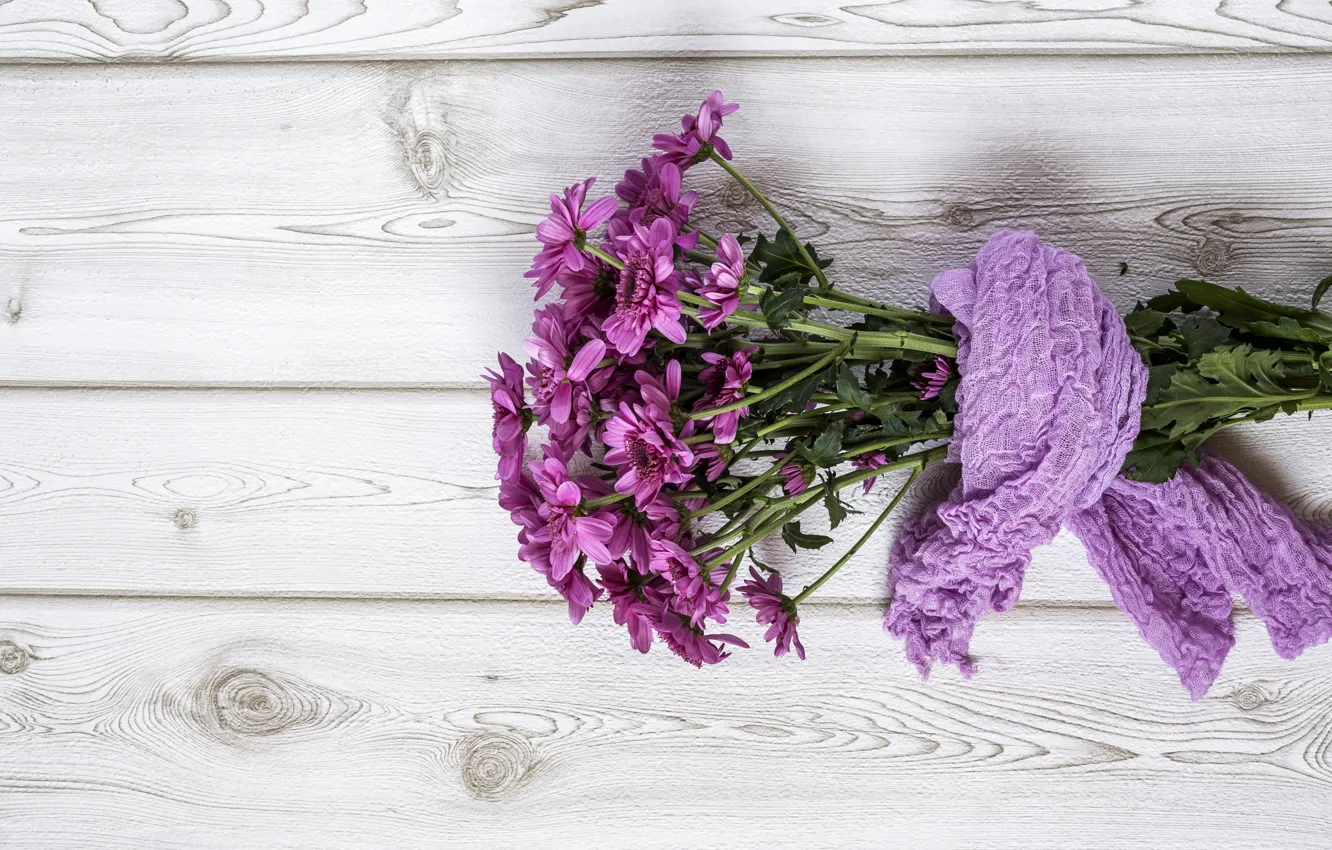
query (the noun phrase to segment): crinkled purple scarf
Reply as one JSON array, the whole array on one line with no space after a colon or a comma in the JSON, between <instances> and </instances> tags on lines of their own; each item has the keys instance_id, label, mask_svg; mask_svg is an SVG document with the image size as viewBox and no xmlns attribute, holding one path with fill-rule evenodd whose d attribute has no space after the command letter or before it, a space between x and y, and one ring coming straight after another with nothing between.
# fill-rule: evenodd
<instances>
[{"instance_id":1,"label":"crinkled purple scarf","mask_svg":"<svg viewBox=\"0 0 1332 850\"><path fill-rule=\"evenodd\" d=\"M1064 524L1079 536L1118 606L1135 621L1143 637L1172 666L1194 699L1204 696L1234 641L1230 590L1240 593L1266 625L1277 653L1289 659L1332 636L1332 529L1308 525L1260 491L1222 458L1208 454L1197 469L1183 468L1166 484L1131 482L1117 475L1138 430L1147 374L1116 311L1074 254L1042 244L1033 233L1004 231L991 238L968 268L943 272L931 284L934 308L954 315L961 380L949 459L962 464L962 479L949 497L907 523L892 550L887 630L905 641L907 657L926 675L933 660L956 664L968 677L975 671L966 654L977 620L990 610L1005 611L1016 603L1032 547L1050 542Z\"/></svg>"}]
</instances>

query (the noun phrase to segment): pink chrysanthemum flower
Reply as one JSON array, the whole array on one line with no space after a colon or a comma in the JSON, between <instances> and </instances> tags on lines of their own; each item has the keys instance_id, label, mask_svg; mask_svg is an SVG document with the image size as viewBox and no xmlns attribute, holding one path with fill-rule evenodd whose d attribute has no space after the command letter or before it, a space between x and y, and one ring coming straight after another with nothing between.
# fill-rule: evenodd
<instances>
[{"instance_id":1,"label":"pink chrysanthemum flower","mask_svg":"<svg viewBox=\"0 0 1332 850\"><path fill-rule=\"evenodd\" d=\"M712 352L702 352L701 357L708 365L699 373L699 381L704 385L704 394L695 405L695 411L724 406L743 399L746 394L745 388L752 377L752 368L749 359L758 349L751 347L736 352L728 356ZM715 415L702 421L709 422L716 443L729 444L734 442L740 420L749 415L748 405L734 410Z\"/></svg>"},{"instance_id":2,"label":"pink chrysanthemum flower","mask_svg":"<svg viewBox=\"0 0 1332 850\"><path fill-rule=\"evenodd\" d=\"M791 458L781 469L779 473L783 479L783 491L789 496L795 496L804 493L814 478L815 472L814 466L797 454ZM790 452L794 447L794 442L787 444L785 451Z\"/></svg>"},{"instance_id":3,"label":"pink chrysanthemum flower","mask_svg":"<svg viewBox=\"0 0 1332 850\"><path fill-rule=\"evenodd\" d=\"M649 226L633 225L629 234L615 238L615 252L624 264L619 276L614 310L601 327L606 338L622 355L636 355L644 345L648 332L654 329L673 342L683 343L687 335L680 321L681 311L677 297L678 277L674 264L674 247L677 231L669 219L659 218Z\"/></svg>"},{"instance_id":4,"label":"pink chrysanthemum flower","mask_svg":"<svg viewBox=\"0 0 1332 850\"><path fill-rule=\"evenodd\" d=\"M648 226L658 218L669 218L678 230L682 231L698 198L697 191L682 192L682 173L676 164L655 156L642 159L642 170L632 169L626 171L624 180L615 186L615 193L629 208L616 212L615 217L633 224Z\"/></svg>"},{"instance_id":5,"label":"pink chrysanthemum flower","mask_svg":"<svg viewBox=\"0 0 1332 850\"><path fill-rule=\"evenodd\" d=\"M854 457L851 462L854 470L863 470L874 469L887 463L887 457L883 451L875 451ZM866 479L863 483L863 493L868 494L877 480L877 476Z\"/></svg>"},{"instance_id":6,"label":"pink chrysanthemum flower","mask_svg":"<svg viewBox=\"0 0 1332 850\"><path fill-rule=\"evenodd\" d=\"M539 508L543 501L540 490L531 476L523 470L518 475L501 481L498 500L501 507L510 513L511 520L520 527L519 542L523 544L527 543L528 530L539 528L542 524L539 513Z\"/></svg>"},{"instance_id":7,"label":"pink chrysanthemum flower","mask_svg":"<svg viewBox=\"0 0 1332 850\"><path fill-rule=\"evenodd\" d=\"M933 370L922 369L917 378L911 381L912 386L922 391L920 396L921 400L927 400L937 397L944 386L952 376L951 368L948 359L942 356L936 356L933 362Z\"/></svg>"},{"instance_id":8,"label":"pink chrysanthemum flower","mask_svg":"<svg viewBox=\"0 0 1332 850\"><path fill-rule=\"evenodd\" d=\"M725 471L730 461L731 452L718 445L715 441L696 445L692 447L698 462L706 465L706 478L709 482L718 480Z\"/></svg>"},{"instance_id":9,"label":"pink chrysanthemum flower","mask_svg":"<svg viewBox=\"0 0 1332 850\"><path fill-rule=\"evenodd\" d=\"M545 504L541 491L532 476L524 472L514 478L501 483L499 500L502 507L509 511L512 519L519 527L519 558L545 577L549 586L555 589L567 602L570 620L577 625L602 592L583 573L581 559L558 579L551 561L552 546L548 519L542 516L541 509Z\"/></svg>"},{"instance_id":10,"label":"pink chrysanthemum flower","mask_svg":"<svg viewBox=\"0 0 1332 850\"><path fill-rule=\"evenodd\" d=\"M738 241L733 234L725 234L719 239L716 253L718 260L705 275L704 282L697 294L709 302L708 306L699 309L699 322L710 332L738 309L741 298L741 285L746 273L745 259Z\"/></svg>"},{"instance_id":11,"label":"pink chrysanthemum flower","mask_svg":"<svg viewBox=\"0 0 1332 850\"><path fill-rule=\"evenodd\" d=\"M716 134L721 127L724 116L732 114L739 108L738 104L726 104L721 91L712 91L700 106L697 115L685 115L682 119L682 132L678 134L658 134L653 137L653 145L663 152L660 156L684 169L706 157L708 148L715 149L724 159L731 160L732 153L725 140Z\"/></svg>"},{"instance_id":12,"label":"pink chrysanthemum flower","mask_svg":"<svg viewBox=\"0 0 1332 850\"><path fill-rule=\"evenodd\" d=\"M653 640L654 624L669 592L669 588L665 580L655 575L643 575L618 563L597 566L601 585L606 591L613 608L614 623L627 627L632 647L643 653L648 653Z\"/></svg>"},{"instance_id":13,"label":"pink chrysanthemum flower","mask_svg":"<svg viewBox=\"0 0 1332 850\"><path fill-rule=\"evenodd\" d=\"M641 510L656 497L664 485L685 483L697 458L684 440L693 434L693 421L685 424L679 435L675 434L671 411L672 403L679 393L682 371L678 360L668 363L665 386L642 370L635 374L641 398L640 402L621 401L618 410L607 423L603 439L608 448L604 459L619 468L620 474L615 485L616 493L634 493L636 505Z\"/></svg>"},{"instance_id":14,"label":"pink chrysanthemum flower","mask_svg":"<svg viewBox=\"0 0 1332 850\"><path fill-rule=\"evenodd\" d=\"M574 408L574 392L588 392L587 388L579 386L588 380L606 352L605 342L595 338L584 343L575 355L571 350L575 342L575 330L566 322L562 304L552 304L537 312L533 329L536 334L524 341L524 348L534 359L528 365L528 384L533 390L532 408L542 425L567 423Z\"/></svg>"},{"instance_id":15,"label":"pink chrysanthemum flower","mask_svg":"<svg viewBox=\"0 0 1332 850\"><path fill-rule=\"evenodd\" d=\"M745 596L756 612L756 620L759 624L769 626L763 640L775 643L774 656L781 657L788 653L793 645L800 660L806 659L805 651L797 632L799 617L793 601L783 593L783 585L781 575L774 571L763 577L755 568L751 567L749 580L740 587L740 593Z\"/></svg>"},{"instance_id":16,"label":"pink chrysanthemum flower","mask_svg":"<svg viewBox=\"0 0 1332 850\"><path fill-rule=\"evenodd\" d=\"M737 636L726 634L706 634L702 627L690 624L690 619L672 610L668 604L664 604L657 616L655 626L658 634L672 652L696 667L718 663L728 657L730 653L724 650L723 645L730 645L748 648L748 644Z\"/></svg>"},{"instance_id":17,"label":"pink chrysanthemum flower","mask_svg":"<svg viewBox=\"0 0 1332 850\"><path fill-rule=\"evenodd\" d=\"M580 270L561 273L558 277L562 292L565 319L572 324L580 323L589 318L604 319L613 308L618 276L618 271L596 257L588 257Z\"/></svg>"},{"instance_id":18,"label":"pink chrysanthemum flower","mask_svg":"<svg viewBox=\"0 0 1332 850\"><path fill-rule=\"evenodd\" d=\"M529 468L544 500L538 512L546 527L530 531L529 538L535 544L550 543L551 578L562 581L583 555L598 563L610 563L613 559L607 547L614 530L614 520L608 513L587 514L582 506L584 495L580 485L570 478L564 461L548 452L546 460L530 462Z\"/></svg>"},{"instance_id":19,"label":"pink chrysanthemum flower","mask_svg":"<svg viewBox=\"0 0 1332 850\"><path fill-rule=\"evenodd\" d=\"M544 297L562 271L581 271L586 260L581 251L588 232L611 218L618 205L614 197L603 197L593 202L586 210L582 209L588 189L594 184L595 178L565 188L563 199L553 194L549 196L552 213L537 226L536 235L543 247L534 258L532 268L523 276L536 279L536 299Z\"/></svg>"},{"instance_id":20,"label":"pink chrysanthemum flower","mask_svg":"<svg viewBox=\"0 0 1332 850\"><path fill-rule=\"evenodd\" d=\"M669 600L672 610L688 617L692 626L699 626L706 618L724 624L728 613L727 601L730 593L723 593L720 586L728 571L727 565L721 565L709 571L682 547L672 541L657 539L652 542L651 570L671 582L674 595Z\"/></svg>"},{"instance_id":21,"label":"pink chrysanthemum flower","mask_svg":"<svg viewBox=\"0 0 1332 850\"><path fill-rule=\"evenodd\" d=\"M634 569L645 574L651 571L652 541L656 539L675 540L681 531L681 513L674 500L667 493L660 493L639 510L630 500L613 506L620 514L613 537L607 545L612 555L618 558L627 554Z\"/></svg>"},{"instance_id":22,"label":"pink chrysanthemum flower","mask_svg":"<svg viewBox=\"0 0 1332 850\"><path fill-rule=\"evenodd\" d=\"M507 354L499 353L500 374L488 369L484 378L490 383L493 416L492 433L492 446L499 458L496 479L502 481L512 479L520 473L527 444L526 432L529 422L525 403L522 368Z\"/></svg>"}]
</instances>

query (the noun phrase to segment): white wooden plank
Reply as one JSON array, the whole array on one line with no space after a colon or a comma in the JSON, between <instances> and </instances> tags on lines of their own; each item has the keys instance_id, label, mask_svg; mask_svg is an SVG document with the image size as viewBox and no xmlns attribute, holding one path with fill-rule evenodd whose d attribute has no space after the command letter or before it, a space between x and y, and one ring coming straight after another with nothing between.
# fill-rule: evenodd
<instances>
[{"instance_id":1,"label":"white wooden plank","mask_svg":"<svg viewBox=\"0 0 1332 850\"><path fill-rule=\"evenodd\" d=\"M1332 263L1332 66L1312 57L1199 57L1125 62L1079 59L439 63L5 69L0 74L3 209L0 219L0 384L49 384L473 386L498 347L515 351L530 322L530 290L523 279L546 192L593 173L607 184L714 84L745 105L726 128L739 160L837 260L834 276L845 285L908 303L920 302L934 273L965 261L1001 226L1029 227L1081 254L1119 305L1156 293L1178 276L1200 274L1301 303ZM715 228L753 227L764 219L711 168L690 172Z\"/></svg>"},{"instance_id":2,"label":"white wooden plank","mask_svg":"<svg viewBox=\"0 0 1332 850\"><path fill-rule=\"evenodd\" d=\"M53 4L44 0L12 0L0 10L0 59L12 62L163 62L271 59L361 59L542 56L755 55L972 54L1026 52L1110 53L1326 50L1332 38L1332 14L1316 0L1247 0L1239 3L1209 4L1177 0L1145 0L1133 3L1090 3L1068 0L1021 4L968 0L903 0L855 5L813 0L789 8L752 0L587 3L576 0L383 0L371 4L341 0L314 4L293 0L114 0Z\"/></svg>"},{"instance_id":3,"label":"white wooden plank","mask_svg":"<svg viewBox=\"0 0 1332 850\"><path fill-rule=\"evenodd\" d=\"M489 403L484 393L465 391L135 391L6 390L0 423L0 593L49 593L409 596L455 598L550 598L543 580L516 559L515 529L495 503ZM1320 414L1312 421L1294 417L1232 429L1217 444L1258 483L1308 517L1332 523L1332 415ZM1070 534L1037 552L1023 597L1025 602L1110 605L1109 593ZM820 594L823 599L884 603L887 556L901 518L893 519ZM824 571L858 535L895 488L890 480L856 503L866 510L836 531L841 545L794 558L779 541L767 543L760 557L784 569L796 588ZM950 478L931 474L901 510L904 517L947 491Z\"/></svg>"},{"instance_id":4,"label":"white wooden plank","mask_svg":"<svg viewBox=\"0 0 1332 850\"><path fill-rule=\"evenodd\" d=\"M533 604L58 600L0 598L0 634L10 672L0 677L0 843L14 848L455 847L763 847L1102 848L1327 847L1332 789L1332 674L1326 646L1290 663L1276 659L1258 622L1242 618L1237 647L1209 697L1195 704L1117 611L1017 612L985 624L975 646L982 672L968 683L946 670L921 683L868 610L818 606L805 617L806 663L751 650L701 673L661 652L639 657L603 615L572 628L558 606Z\"/></svg>"}]
</instances>

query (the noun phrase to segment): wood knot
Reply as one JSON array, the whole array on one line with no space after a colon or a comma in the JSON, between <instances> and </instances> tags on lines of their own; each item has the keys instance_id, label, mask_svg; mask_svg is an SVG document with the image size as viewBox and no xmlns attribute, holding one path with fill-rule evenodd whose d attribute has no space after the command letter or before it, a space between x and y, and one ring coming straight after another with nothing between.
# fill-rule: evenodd
<instances>
[{"instance_id":1,"label":"wood knot","mask_svg":"<svg viewBox=\"0 0 1332 850\"><path fill-rule=\"evenodd\" d=\"M1223 272L1230 263L1230 246L1221 240L1206 238L1199 249L1195 262L1195 268L1204 275L1211 275Z\"/></svg>"},{"instance_id":2,"label":"wood knot","mask_svg":"<svg viewBox=\"0 0 1332 850\"><path fill-rule=\"evenodd\" d=\"M1254 711L1272 700L1264 689L1255 684L1246 684L1233 691L1232 699L1236 706L1244 711Z\"/></svg>"},{"instance_id":3,"label":"wood knot","mask_svg":"<svg viewBox=\"0 0 1332 850\"><path fill-rule=\"evenodd\" d=\"M5 310L7 321L11 324L17 323L21 317L23 309L21 299L17 296L13 296L8 299Z\"/></svg>"},{"instance_id":4,"label":"wood knot","mask_svg":"<svg viewBox=\"0 0 1332 850\"><path fill-rule=\"evenodd\" d=\"M484 732L470 735L458 744L456 759L463 787L469 795L479 800L492 801L500 800L518 787L534 765L535 754L531 745L526 739L511 734Z\"/></svg>"},{"instance_id":5,"label":"wood knot","mask_svg":"<svg viewBox=\"0 0 1332 850\"><path fill-rule=\"evenodd\" d=\"M26 650L11 641L0 641L0 674L15 675L26 669L29 663L30 657Z\"/></svg>"},{"instance_id":6,"label":"wood knot","mask_svg":"<svg viewBox=\"0 0 1332 850\"><path fill-rule=\"evenodd\" d=\"M236 670L223 675L213 686L213 707L218 723L225 729L244 736L266 736L309 722L314 711L290 689L264 673L248 670Z\"/></svg>"},{"instance_id":7,"label":"wood knot","mask_svg":"<svg viewBox=\"0 0 1332 850\"><path fill-rule=\"evenodd\" d=\"M775 22L808 28L823 27L841 23L840 19L824 15L809 13L795 13L772 16L771 19Z\"/></svg>"},{"instance_id":8,"label":"wood knot","mask_svg":"<svg viewBox=\"0 0 1332 850\"><path fill-rule=\"evenodd\" d=\"M447 155L444 142L436 133L429 131L421 131L417 135L409 153L409 165L416 180L423 189L432 194L443 188L445 181Z\"/></svg>"},{"instance_id":9,"label":"wood knot","mask_svg":"<svg viewBox=\"0 0 1332 850\"><path fill-rule=\"evenodd\" d=\"M197 516L194 510L186 508L180 508L173 515L173 522L178 529L185 530L195 527L197 523Z\"/></svg>"},{"instance_id":10,"label":"wood knot","mask_svg":"<svg viewBox=\"0 0 1332 850\"><path fill-rule=\"evenodd\" d=\"M956 227L970 227L974 221L974 215L971 209L964 205L952 205L947 210L944 217L946 222L950 225Z\"/></svg>"},{"instance_id":11,"label":"wood knot","mask_svg":"<svg viewBox=\"0 0 1332 850\"><path fill-rule=\"evenodd\" d=\"M745 188L735 181L729 181L722 193L722 204L731 211L745 211L751 209L756 203L752 196Z\"/></svg>"}]
</instances>

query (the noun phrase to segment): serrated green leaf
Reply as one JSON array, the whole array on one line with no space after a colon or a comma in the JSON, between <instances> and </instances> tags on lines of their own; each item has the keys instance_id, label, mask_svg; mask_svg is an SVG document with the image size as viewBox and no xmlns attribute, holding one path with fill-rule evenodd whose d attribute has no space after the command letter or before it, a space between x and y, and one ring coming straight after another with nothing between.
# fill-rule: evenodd
<instances>
[{"instance_id":1,"label":"serrated green leaf","mask_svg":"<svg viewBox=\"0 0 1332 850\"><path fill-rule=\"evenodd\" d=\"M817 467L828 468L837 465L842 444L843 432L843 425L840 421L831 424L818 435L811 446L807 446L802 442L797 444L797 451L810 463Z\"/></svg>"},{"instance_id":2,"label":"serrated green leaf","mask_svg":"<svg viewBox=\"0 0 1332 850\"><path fill-rule=\"evenodd\" d=\"M1168 314L1179 311L1187 313L1197 309L1200 305L1193 302L1181 292L1173 290L1151 298L1146 304L1146 308Z\"/></svg>"},{"instance_id":3,"label":"serrated green leaf","mask_svg":"<svg viewBox=\"0 0 1332 850\"><path fill-rule=\"evenodd\" d=\"M1288 391L1278 382L1284 375L1279 353L1268 350L1255 351L1247 344L1202 355L1195 370L1177 370L1167 388L1161 390L1157 403L1143 409L1141 426L1145 430L1167 429L1171 439L1204 429L1209 420L1221 420L1245 411L1252 411L1307 394Z\"/></svg>"},{"instance_id":4,"label":"serrated green leaf","mask_svg":"<svg viewBox=\"0 0 1332 850\"><path fill-rule=\"evenodd\" d=\"M1230 330L1222 326L1213 316L1199 312L1186 315L1180 322L1177 331L1184 340L1186 353L1190 361L1195 361L1230 340Z\"/></svg>"},{"instance_id":5,"label":"serrated green leaf","mask_svg":"<svg viewBox=\"0 0 1332 850\"><path fill-rule=\"evenodd\" d=\"M872 405L872 399L862 386L849 365L842 363L838 369L836 387L836 392L840 401L853 407L868 410Z\"/></svg>"},{"instance_id":6,"label":"serrated green leaf","mask_svg":"<svg viewBox=\"0 0 1332 850\"><path fill-rule=\"evenodd\" d=\"M1140 337L1151 337L1160 332L1168 319L1167 313L1145 307L1139 303L1137 308L1123 318L1130 334Z\"/></svg>"},{"instance_id":7,"label":"serrated green leaf","mask_svg":"<svg viewBox=\"0 0 1332 850\"><path fill-rule=\"evenodd\" d=\"M1246 293L1242 288L1231 289L1203 281L1189 280L1179 280L1174 286L1194 303L1207 307L1220 314L1222 321L1228 324L1236 324L1257 321L1273 321L1282 316L1298 319L1308 316L1306 311L1269 302Z\"/></svg>"},{"instance_id":8,"label":"serrated green leaf","mask_svg":"<svg viewBox=\"0 0 1332 850\"><path fill-rule=\"evenodd\" d=\"M828 486L824 492L824 504L828 514L831 528L836 529L841 522L850 514L861 513L849 507L838 495L834 487Z\"/></svg>"},{"instance_id":9,"label":"serrated green leaf","mask_svg":"<svg viewBox=\"0 0 1332 850\"><path fill-rule=\"evenodd\" d=\"M1243 324L1243 329L1255 335L1270 338L1316 343L1325 343L1324 337L1315 331L1286 316L1281 316L1277 322L1263 321L1256 321Z\"/></svg>"},{"instance_id":10,"label":"serrated green leaf","mask_svg":"<svg viewBox=\"0 0 1332 850\"><path fill-rule=\"evenodd\" d=\"M760 233L749 259L763 267L759 278L760 282L771 283L789 274L795 274L801 283L807 283L815 274L816 268L806 262L799 249L797 242L786 229L782 228L777 231L776 239L771 241ZM805 247L819 268L826 268L832 262L819 260L816 250L808 243Z\"/></svg>"},{"instance_id":11,"label":"serrated green leaf","mask_svg":"<svg viewBox=\"0 0 1332 850\"><path fill-rule=\"evenodd\" d=\"M1185 461L1188 451L1179 441L1157 431L1141 431L1138 436L1133 448L1126 456L1123 468L1125 476L1133 480L1155 483L1160 483L1170 479Z\"/></svg>"},{"instance_id":12,"label":"serrated green leaf","mask_svg":"<svg viewBox=\"0 0 1332 850\"><path fill-rule=\"evenodd\" d=\"M788 326L792 314L800 314L806 292L806 287L796 285L783 290L770 289L761 295L759 305L770 330L779 331Z\"/></svg>"},{"instance_id":13,"label":"serrated green leaf","mask_svg":"<svg viewBox=\"0 0 1332 850\"><path fill-rule=\"evenodd\" d=\"M833 542L833 538L822 535L805 533L801 530L800 521L785 524L782 528L782 538L794 553L801 549L818 549Z\"/></svg>"},{"instance_id":14,"label":"serrated green leaf","mask_svg":"<svg viewBox=\"0 0 1332 850\"><path fill-rule=\"evenodd\" d=\"M1155 405L1159 399L1161 391L1170 385L1171 380L1178 368L1177 364L1163 364L1149 367L1149 378L1146 390L1145 406Z\"/></svg>"}]
</instances>

